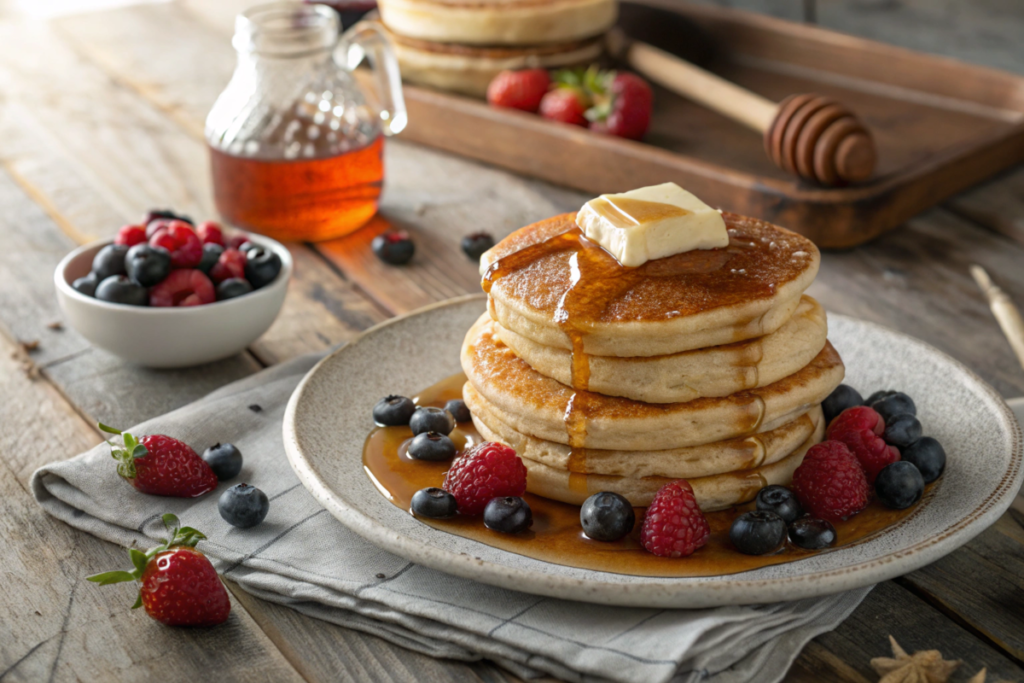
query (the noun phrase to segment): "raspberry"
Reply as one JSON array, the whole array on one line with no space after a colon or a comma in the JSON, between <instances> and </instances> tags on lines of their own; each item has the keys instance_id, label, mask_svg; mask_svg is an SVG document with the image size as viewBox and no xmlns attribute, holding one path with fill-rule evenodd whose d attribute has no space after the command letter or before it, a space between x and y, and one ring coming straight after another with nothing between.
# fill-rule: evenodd
<instances>
[{"instance_id":1,"label":"raspberry","mask_svg":"<svg viewBox=\"0 0 1024 683\"><path fill-rule=\"evenodd\" d=\"M244 253L232 248L227 248L220 256L217 263L210 269L210 277L215 283L219 283L227 279L234 278L238 278L245 279L245 267L247 259Z\"/></svg>"},{"instance_id":2,"label":"raspberry","mask_svg":"<svg viewBox=\"0 0 1024 683\"><path fill-rule=\"evenodd\" d=\"M178 269L171 272L169 276L150 289L150 305L158 307L182 307L206 304L214 302L216 298L214 286L208 277L200 271L195 269Z\"/></svg>"},{"instance_id":3,"label":"raspberry","mask_svg":"<svg viewBox=\"0 0 1024 683\"><path fill-rule=\"evenodd\" d=\"M115 244L124 245L129 247L146 241L146 233L144 227L136 225L126 225L120 228L114 241Z\"/></svg>"},{"instance_id":4,"label":"raspberry","mask_svg":"<svg viewBox=\"0 0 1024 683\"><path fill-rule=\"evenodd\" d=\"M242 246L250 242L249 237L243 234L236 234L225 241L224 245L226 249L231 249L240 250Z\"/></svg>"},{"instance_id":5,"label":"raspberry","mask_svg":"<svg viewBox=\"0 0 1024 683\"><path fill-rule=\"evenodd\" d=\"M585 114L587 107L585 96L578 88L570 87L560 87L545 94L540 103L539 114L544 118L574 125L587 126L587 121Z\"/></svg>"},{"instance_id":6,"label":"raspberry","mask_svg":"<svg viewBox=\"0 0 1024 683\"><path fill-rule=\"evenodd\" d=\"M867 429L854 430L847 429L832 437L837 441L844 443L858 461L864 471L868 484L873 485L878 474L885 466L900 460L900 452L895 446L889 445L879 436L872 431Z\"/></svg>"},{"instance_id":7,"label":"raspberry","mask_svg":"<svg viewBox=\"0 0 1024 683\"><path fill-rule=\"evenodd\" d=\"M846 431L854 431L867 430L881 436L885 428L885 422L877 412L868 406L856 406L845 410L832 420L827 429L826 439L841 440L841 434Z\"/></svg>"},{"instance_id":8,"label":"raspberry","mask_svg":"<svg viewBox=\"0 0 1024 683\"><path fill-rule=\"evenodd\" d=\"M518 109L531 112L536 112L544 95L550 85L550 78L546 70L537 68L518 71L502 71L492 80L487 90L487 101L493 106Z\"/></svg>"},{"instance_id":9,"label":"raspberry","mask_svg":"<svg viewBox=\"0 0 1024 683\"><path fill-rule=\"evenodd\" d=\"M816 517L830 521L844 520L861 511L868 503L869 487L861 465L845 444L837 441L825 441L810 448L793 476L792 489L805 510Z\"/></svg>"},{"instance_id":10,"label":"raspberry","mask_svg":"<svg viewBox=\"0 0 1024 683\"><path fill-rule=\"evenodd\" d=\"M197 234L201 242L204 244L212 243L224 246L224 241L223 232L221 226L212 221L205 221L199 225L196 229Z\"/></svg>"},{"instance_id":11,"label":"raspberry","mask_svg":"<svg viewBox=\"0 0 1024 683\"><path fill-rule=\"evenodd\" d=\"M203 249L202 244L190 224L180 221L170 221L167 225L157 230L149 240L151 246L165 248L171 255L172 266L178 268L192 268L199 264L202 259Z\"/></svg>"},{"instance_id":12,"label":"raspberry","mask_svg":"<svg viewBox=\"0 0 1024 683\"><path fill-rule=\"evenodd\" d=\"M522 496L526 489L527 471L521 460L513 449L503 444L492 442L484 442L469 449L456 459L445 476L443 488L456 498L459 513L465 515L480 515L489 501L495 497Z\"/></svg>"},{"instance_id":13,"label":"raspberry","mask_svg":"<svg viewBox=\"0 0 1024 683\"><path fill-rule=\"evenodd\" d=\"M646 512L641 531L641 543L647 551L659 556L676 558L688 556L706 544L710 535L710 527L698 505L691 486L685 479L668 483L659 489Z\"/></svg>"}]
</instances>

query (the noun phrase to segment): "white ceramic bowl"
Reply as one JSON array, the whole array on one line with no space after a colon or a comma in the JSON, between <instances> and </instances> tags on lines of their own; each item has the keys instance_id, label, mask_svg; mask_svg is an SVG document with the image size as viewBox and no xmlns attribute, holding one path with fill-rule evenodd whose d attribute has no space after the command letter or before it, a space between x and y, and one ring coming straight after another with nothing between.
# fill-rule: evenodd
<instances>
[{"instance_id":1,"label":"white ceramic bowl","mask_svg":"<svg viewBox=\"0 0 1024 683\"><path fill-rule=\"evenodd\" d=\"M262 335L275 320L283 304L293 267L290 253L282 244L262 236L251 236L250 240L279 254L283 268L274 282L247 295L206 305L176 308L131 306L105 302L79 293L70 286L74 280L89 273L94 255L113 240L102 240L82 246L65 256L57 267L54 276L58 302L70 326L94 345L130 362L154 368L176 368L200 365L237 354Z\"/></svg>"}]
</instances>

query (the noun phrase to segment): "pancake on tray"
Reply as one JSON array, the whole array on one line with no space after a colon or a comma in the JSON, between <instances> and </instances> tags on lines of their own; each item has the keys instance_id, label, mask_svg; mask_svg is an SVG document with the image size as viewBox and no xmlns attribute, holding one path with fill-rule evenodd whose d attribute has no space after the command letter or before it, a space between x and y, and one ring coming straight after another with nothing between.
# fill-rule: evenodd
<instances>
[{"instance_id":1,"label":"pancake on tray","mask_svg":"<svg viewBox=\"0 0 1024 683\"><path fill-rule=\"evenodd\" d=\"M603 34L614 24L617 16L616 0L379 0L378 5L382 20L394 33L411 38L442 43L495 46L520 45L538 45L573 42Z\"/></svg>"}]
</instances>

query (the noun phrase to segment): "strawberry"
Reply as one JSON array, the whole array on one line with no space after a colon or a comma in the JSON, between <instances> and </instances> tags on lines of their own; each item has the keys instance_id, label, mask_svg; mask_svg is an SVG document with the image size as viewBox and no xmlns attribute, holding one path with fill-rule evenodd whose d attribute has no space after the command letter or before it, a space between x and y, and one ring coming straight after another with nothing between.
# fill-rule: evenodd
<instances>
[{"instance_id":1,"label":"strawberry","mask_svg":"<svg viewBox=\"0 0 1024 683\"><path fill-rule=\"evenodd\" d=\"M585 94L577 88L571 87L558 87L544 95L540 103L539 114L545 118L564 123L581 126L587 126L585 114L587 107Z\"/></svg>"},{"instance_id":2,"label":"strawberry","mask_svg":"<svg viewBox=\"0 0 1024 683\"><path fill-rule=\"evenodd\" d=\"M536 68L517 71L501 71L490 83L487 90L487 100L492 106L518 109L530 112L537 112L542 98L547 91L550 83L550 77L545 69Z\"/></svg>"},{"instance_id":3,"label":"strawberry","mask_svg":"<svg viewBox=\"0 0 1024 683\"><path fill-rule=\"evenodd\" d=\"M595 95L595 106L588 110L586 115L590 122L590 130L636 140L641 139L646 132L650 121L653 96L650 86L640 77L630 73L610 72L605 78L606 87Z\"/></svg>"},{"instance_id":4,"label":"strawberry","mask_svg":"<svg viewBox=\"0 0 1024 683\"><path fill-rule=\"evenodd\" d=\"M134 566L131 571L111 571L87 577L91 581L104 585L138 580L141 584L138 597L133 609L143 606L150 617L168 626L214 626L226 621L230 612L230 601L226 590L211 562L194 546L206 536L191 527L181 527L178 518L172 514L165 514L162 518L170 536L162 544L145 552L133 548L128 551Z\"/></svg>"},{"instance_id":5,"label":"strawberry","mask_svg":"<svg viewBox=\"0 0 1024 683\"><path fill-rule=\"evenodd\" d=\"M156 495L191 498L202 495L216 488L218 481L210 466L188 445L176 439L162 435L148 435L139 440L129 433L120 431L100 423L99 428L105 432L122 436L124 446L109 442L113 459L118 460L117 473L141 492Z\"/></svg>"}]
</instances>

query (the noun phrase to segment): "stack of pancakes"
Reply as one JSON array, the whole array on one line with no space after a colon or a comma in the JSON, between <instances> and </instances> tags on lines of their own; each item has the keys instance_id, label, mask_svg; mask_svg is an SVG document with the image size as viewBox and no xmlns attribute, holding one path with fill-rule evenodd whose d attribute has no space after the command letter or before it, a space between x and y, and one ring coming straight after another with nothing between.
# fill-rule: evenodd
<instances>
[{"instance_id":1,"label":"stack of pancakes","mask_svg":"<svg viewBox=\"0 0 1024 683\"><path fill-rule=\"evenodd\" d=\"M590 64L600 56L603 48L603 34L614 24L617 13L617 0L379 0L378 5L382 22L390 34L405 80L442 89L483 97L489 83L500 71L539 67L554 68Z\"/></svg>"},{"instance_id":2,"label":"stack of pancakes","mask_svg":"<svg viewBox=\"0 0 1024 683\"><path fill-rule=\"evenodd\" d=\"M481 262L489 309L468 332L462 350L462 365L468 377L463 394L482 437L510 444L527 465L529 492L577 505L599 490L621 493L636 506L647 506L658 489L670 480L688 479L704 511L723 509L750 500L766 484L788 484L808 447L820 441L825 427L820 404L844 378L842 361L827 339L826 314L815 300L803 294L818 272L819 250L808 239L760 220L724 213L731 243L726 248L690 251L628 268L583 236L570 213L519 229L484 255Z\"/></svg>"}]
</instances>

